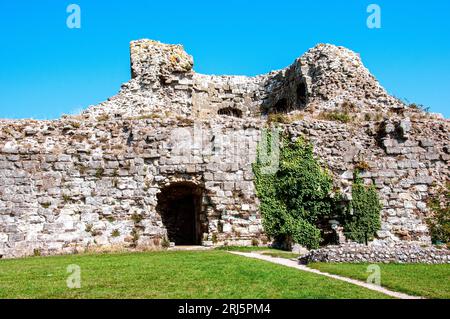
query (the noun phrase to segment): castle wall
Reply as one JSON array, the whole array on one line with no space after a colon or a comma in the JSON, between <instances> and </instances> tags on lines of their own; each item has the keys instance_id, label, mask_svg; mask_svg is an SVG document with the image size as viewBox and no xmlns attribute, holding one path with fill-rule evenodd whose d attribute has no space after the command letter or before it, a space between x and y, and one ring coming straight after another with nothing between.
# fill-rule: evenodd
<instances>
[{"instance_id":1,"label":"castle wall","mask_svg":"<svg viewBox=\"0 0 450 319\"><path fill-rule=\"evenodd\" d=\"M1 123L0 146L0 256L15 257L38 253L46 254L116 247L133 247L148 248L159 245L167 232L157 209L157 195L163 187L178 182L191 182L203 189L201 220L203 229L202 245L227 244L249 245L256 239L260 244L267 240L264 234L254 188L251 165L256 157L256 147L261 135L262 121L224 117L205 121L155 118L151 119L86 122L68 118L58 121L5 121ZM386 122L370 122L354 125L323 121L305 120L284 126L293 138L303 135L315 145L314 149L324 165L333 173L336 184L345 194L351 194L351 183L355 167L364 160L369 168L360 174L367 183L375 182L383 203L382 230L378 232L378 239L394 241L405 240L429 243L428 231L424 219L427 213L426 201L436 188L450 179L449 166L449 122L423 119L401 120L392 119Z\"/></svg>"},{"instance_id":2,"label":"castle wall","mask_svg":"<svg viewBox=\"0 0 450 319\"><path fill-rule=\"evenodd\" d=\"M4 257L15 257L37 253L45 254L80 251L90 248L130 247L147 248L159 245L167 232L156 209L157 195L163 187L178 182L190 182L203 189L201 220L203 230L202 243L206 245L229 243L250 245L253 238L262 241L264 237L252 179L251 164L254 160L259 131L255 124L236 125L231 122L199 123L195 125L188 119L183 125L175 120L143 119L143 120L88 123L73 120L51 121L7 121L1 123L0 144L0 254Z\"/></svg>"},{"instance_id":3,"label":"castle wall","mask_svg":"<svg viewBox=\"0 0 450 319\"><path fill-rule=\"evenodd\" d=\"M429 214L427 203L429 196L435 193L450 180L450 146L449 142L450 132L449 122L444 120L429 119L425 117L408 119L398 117L378 122L366 122L351 124L321 121L301 121L289 128L293 136L305 135L315 144L315 152L321 159L323 165L333 173L336 185L351 199L351 187L355 169L362 166L367 168L361 171L360 175L367 184L374 183L383 205L382 216L382 228L377 234L378 239L390 241L404 240L431 243L425 219Z\"/></svg>"},{"instance_id":4,"label":"castle wall","mask_svg":"<svg viewBox=\"0 0 450 319\"><path fill-rule=\"evenodd\" d=\"M179 45L168 45L146 39L131 43L131 80L122 85L120 92L101 104L90 107L79 115L63 117L55 121L0 121L0 257L16 257L35 254L69 253L88 249L137 248L145 249L159 246L166 235L166 229L158 209L158 194L167 186L183 182L201 190L201 207L198 218L203 245L248 245L267 242L253 183L252 164L255 160L257 144L267 123L266 116L271 113L282 113L290 124L280 124L294 139L301 135L313 142L315 153L334 176L335 185L350 199L353 176L357 167L364 168L361 174L366 183L375 183L383 203L382 228L377 235L377 242L413 241L430 244L430 239L425 220L429 212L426 204L427 198L450 180L449 164L450 152L450 121L409 108L386 92L362 64L358 56L345 48L319 44L285 69L254 77L201 75L193 71L193 59ZM345 123L322 120L321 111L340 111L343 103L352 107L352 121Z\"/></svg>"}]
</instances>

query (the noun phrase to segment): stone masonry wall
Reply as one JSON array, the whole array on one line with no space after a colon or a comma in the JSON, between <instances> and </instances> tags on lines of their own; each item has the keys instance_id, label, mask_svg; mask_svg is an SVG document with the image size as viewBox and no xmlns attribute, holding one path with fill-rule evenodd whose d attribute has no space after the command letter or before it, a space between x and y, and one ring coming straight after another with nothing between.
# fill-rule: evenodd
<instances>
[{"instance_id":1,"label":"stone masonry wall","mask_svg":"<svg viewBox=\"0 0 450 319\"><path fill-rule=\"evenodd\" d=\"M206 121L159 119L124 120L87 123L71 119L56 121L1 121L0 147L0 255L11 257L33 254L36 249L41 253L68 252L89 247L133 246L150 247L157 244L165 235L165 228L156 209L157 195L164 186L179 181L189 181L204 188L202 219L205 227L203 244L251 244L253 238L260 243L265 242L257 200L255 195L251 165L254 161L263 122L224 118ZM337 185L346 194L351 194L351 182L355 165L366 160L369 168L361 174L367 182L375 182L384 206L382 216L382 229L378 234L378 240L398 241L402 240L430 242L424 218L427 212L426 200L435 185L449 179L449 149L444 137L449 135L449 127L445 121L436 126L436 121L400 121L397 125L408 123L409 130L402 141L382 134L389 125L369 122L359 126L323 121L302 120L285 126L293 138L303 135L314 143L316 153L333 173ZM138 225L132 220L135 214L143 217ZM135 242L133 233L137 229L140 238Z\"/></svg>"},{"instance_id":2,"label":"stone masonry wall","mask_svg":"<svg viewBox=\"0 0 450 319\"><path fill-rule=\"evenodd\" d=\"M450 179L450 121L440 117L409 109L401 102L389 95L363 65L359 56L345 48L322 44L311 49L287 68L256 77L203 75L193 72L193 58L178 45L169 45L149 40L131 42L131 80L123 85L119 93L101 104L90 107L79 115L65 116L55 121L13 120L0 120L0 257L6 258L37 254L69 253L86 249L137 248L145 249L160 246L167 231L158 208L158 196L166 186L187 182L201 191L200 221L202 245L246 245L267 243L253 183L252 164L255 160L257 145L269 116L283 114L290 120L280 124L293 139L301 135L313 142L315 153L334 176L335 185L350 199L353 175L356 168L363 169L361 175L367 183L375 183L383 203L382 226L374 243L393 243L416 242L430 244L425 218L429 213L426 203L427 198ZM323 111L339 111L343 104L352 106L354 120L348 123L325 120L320 116Z\"/></svg>"},{"instance_id":3,"label":"stone masonry wall","mask_svg":"<svg viewBox=\"0 0 450 319\"><path fill-rule=\"evenodd\" d=\"M259 131L256 123L206 122L194 124L186 120L185 125L171 119L153 120L115 121L88 123L73 120L51 121L1 121L0 126L0 256L15 257L32 254L38 251L43 254L83 250L89 247L137 246L144 247L157 246L165 234L165 229L156 210L157 195L164 186L179 181L190 182L204 189L201 220L204 225L203 244L208 245L226 242L247 245L251 244L251 239L264 239L252 179L251 164L254 160ZM190 148L194 136L198 147ZM141 216L139 222L132 221L136 215ZM140 235L137 241L133 237L135 231ZM213 243L213 233L218 235Z\"/></svg>"},{"instance_id":4,"label":"stone masonry wall","mask_svg":"<svg viewBox=\"0 0 450 319\"><path fill-rule=\"evenodd\" d=\"M302 263L316 262L329 262L360 263L415 263L438 264L450 263L450 251L444 248L440 249L430 246L425 246L407 242L401 242L394 245L379 243L366 245L351 243L338 246L332 245L319 249L311 251L299 258Z\"/></svg>"},{"instance_id":5,"label":"stone masonry wall","mask_svg":"<svg viewBox=\"0 0 450 319\"><path fill-rule=\"evenodd\" d=\"M355 125L321 121L301 121L289 128L293 136L305 135L314 143L316 154L322 159L323 165L332 170L336 184L350 200L351 196L351 184L353 180L355 168L365 167L360 174L367 184L374 182L384 206L382 212L382 229L378 233L378 239L430 242L427 226L424 220L428 213L426 201L438 188L450 180L450 147L449 143L450 129L449 122L423 118L412 119L394 118L384 121L359 123Z\"/></svg>"}]
</instances>

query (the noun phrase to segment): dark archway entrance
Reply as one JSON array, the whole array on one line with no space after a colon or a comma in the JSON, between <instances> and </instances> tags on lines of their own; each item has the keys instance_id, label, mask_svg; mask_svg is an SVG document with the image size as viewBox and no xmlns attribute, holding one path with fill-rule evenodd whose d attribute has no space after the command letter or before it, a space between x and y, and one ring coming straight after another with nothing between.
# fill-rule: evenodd
<instances>
[{"instance_id":1,"label":"dark archway entrance","mask_svg":"<svg viewBox=\"0 0 450 319\"><path fill-rule=\"evenodd\" d=\"M160 214L164 225L166 227L169 241L173 242L177 245L197 245L201 244L202 229L201 228L200 218L202 198L202 189L193 183L185 182L181 182L172 184L162 189L157 196L158 201L157 210Z\"/></svg>"}]
</instances>

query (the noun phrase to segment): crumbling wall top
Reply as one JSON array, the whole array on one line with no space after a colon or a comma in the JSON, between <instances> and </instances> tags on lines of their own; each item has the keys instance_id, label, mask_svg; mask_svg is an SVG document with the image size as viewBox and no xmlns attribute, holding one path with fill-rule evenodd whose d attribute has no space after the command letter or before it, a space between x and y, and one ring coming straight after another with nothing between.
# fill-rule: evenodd
<instances>
[{"instance_id":1,"label":"crumbling wall top","mask_svg":"<svg viewBox=\"0 0 450 319\"><path fill-rule=\"evenodd\" d=\"M152 81L157 81L159 76L167 76L173 73L183 73L192 71L193 65L193 57L187 54L182 45L176 45L164 44L155 40L141 39L143 40L132 41L130 44L130 51L132 78L145 78Z\"/></svg>"},{"instance_id":2,"label":"crumbling wall top","mask_svg":"<svg viewBox=\"0 0 450 319\"><path fill-rule=\"evenodd\" d=\"M166 44L152 40L144 39L130 42L130 54L132 79L123 85L119 94L100 104L89 108L83 114L95 118L104 113L114 117L142 117L156 112L176 115L206 117L227 114L239 114L243 117L259 117L272 112L308 111L311 113L337 109L344 105L351 105L354 111L361 113L365 111L386 113L391 109L405 109L405 105L386 91L363 64L358 54L346 48L329 44L320 44L309 50L292 64L284 69L253 77L204 75L195 73L193 69L194 62L192 56L185 52L183 46Z\"/></svg>"}]
</instances>

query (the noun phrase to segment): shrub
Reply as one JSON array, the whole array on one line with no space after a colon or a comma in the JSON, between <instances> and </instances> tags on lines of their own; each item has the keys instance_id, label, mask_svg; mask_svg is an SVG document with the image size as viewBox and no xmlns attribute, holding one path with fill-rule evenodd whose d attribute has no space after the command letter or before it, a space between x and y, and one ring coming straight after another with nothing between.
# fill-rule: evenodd
<instances>
[{"instance_id":1,"label":"shrub","mask_svg":"<svg viewBox=\"0 0 450 319\"><path fill-rule=\"evenodd\" d=\"M263 225L267 234L277 240L281 241L289 246L294 242L310 248L317 248L321 241L320 231L316 226L325 217L334 214L334 202L332 194L332 180L329 174L323 170L314 156L312 145L301 138L294 142L282 135L280 142L280 149L279 168L275 174L263 174L259 147L257 161L252 165L255 176L255 186L260 202L260 207L263 218ZM270 146L271 134L267 134L268 144Z\"/></svg>"},{"instance_id":2,"label":"shrub","mask_svg":"<svg viewBox=\"0 0 450 319\"><path fill-rule=\"evenodd\" d=\"M365 186L362 179L358 175L357 171L355 175L355 180L352 187L352 200L350 203L350 208L345 216L344 225L344 232L346 233L346 237L360 243L367 243L374 238L375 234L381 227L380 213L382 208L377 192L373 184L370 186Z\"/></svg>"},{"instance_id":3,"label":"shrub","mask_svg":"<svg viewBox=\"0 0 450 319\"><path fill-rule=\"evenodd\" d=\"M428 206L431 212L431 216L427 218L427 222L429 229L430 235L433 243L446 243L450 243L450 182L446 182L446 187L441 189L437 194L431 197L428 201Z\"/></svg>"},{"instance_id":4,"label":"shrub","mask_svg":"<svg viewBox=\"0 0 450 319\"><path fill-rule=\"evenodd\" d=\"M290 224L290 228L292 231L292 241L308 248L318 248L322 240L321 235L321 231L314 225L301 218L296 219L292 219Z\"/></svg>"}]
</instances>

